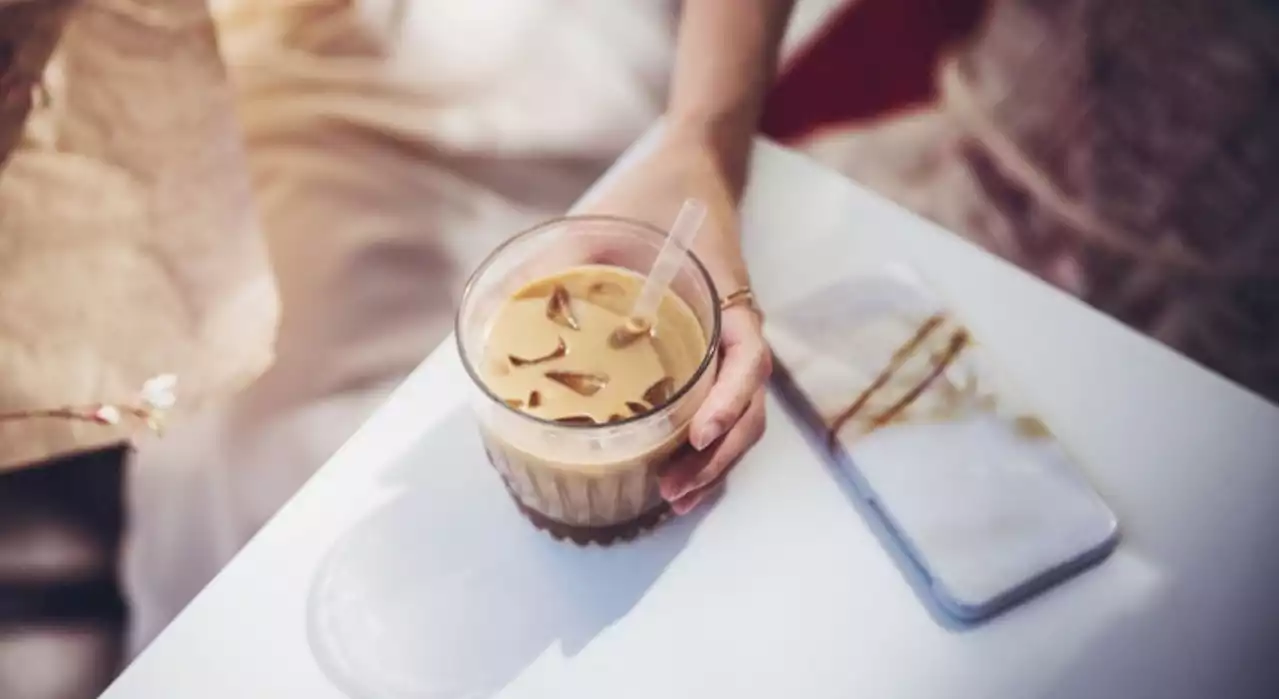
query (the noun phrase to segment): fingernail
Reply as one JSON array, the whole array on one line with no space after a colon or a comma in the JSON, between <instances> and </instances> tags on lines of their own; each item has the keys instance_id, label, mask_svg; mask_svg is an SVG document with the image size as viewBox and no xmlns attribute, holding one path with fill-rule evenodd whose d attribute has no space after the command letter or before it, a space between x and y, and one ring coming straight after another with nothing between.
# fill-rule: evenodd
<instances>
[{"instance_id":1,"label":"fingernail","mask_svg":"<svg viewBox=\"0 0 1280 699\"><path fill-rule=\"evenodd\" d=\"M704 496L697 497L686 500L679 500L672 504L672 510L676 515L681 516L687 514L696 508L703 500Z\"/></svg>"},{"instance_id":2,"label":"fingernail","mask_svg":"<svg viewBox=\"0 0 1280 699\"><path fill-rule=\"evenodd\" d=\"M700 430L696 430L691 436L691 444L696 450L701 451L706 448L716 440L721 437L726 428L724 420L719 418L713 418L706 423Z\"/></svg>"},{"instance_id":3,"label":"fingernail","mask_svg":"<svg viewBox=\"0 0 1280 699\"><path fill-rule=\"evenodd\" d=\"M679 484L673 487L669 485L667 481L660 481L659 486L659 491L664 500L670 503L677 500L684 495L691 491L689 483Z\"/></svg>"},{"instance_id":4,"label":"fingernail","mask_svg":"<svg viewBox=\"0 0 1280 699\"><path fill-rule=\"evenodd\" d=\"M672 497L666 499L670 502L675 502L705 488L715 480L715 471L704 470L674 490Z\"/></svg>"},{"instance_id":5,"label":"fingernail","mask_svg":"<svg viewBox=\"0 0 1280 699\"><path fill-rule=\"evenodd\" d=\"M672 511L676 514L681 516L687 514L706 502L710 498L718 494L723 490L721 485L706 488L700 492L698 492L687 498L679 499L672 503Z\"/></svg>"},{"instance_id":6,"label":"fingernail","mask_svg":"<svg viewBox=\"0 0 1280 699\"><path fill-rule=\"evenodd\" d=\"M665 498L670 502L675 503L695 492L702 486L697 482L692 482L682 487L671 496L673 497Z\"/></svg>"}]
</instances>

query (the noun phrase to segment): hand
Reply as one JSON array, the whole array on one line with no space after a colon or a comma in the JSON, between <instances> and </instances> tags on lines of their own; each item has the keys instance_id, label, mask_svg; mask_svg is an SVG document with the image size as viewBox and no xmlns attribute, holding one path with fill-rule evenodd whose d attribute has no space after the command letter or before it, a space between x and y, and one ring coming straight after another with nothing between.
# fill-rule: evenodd
<instances>
[{"instance_id":1,"label":"hand","mask_svg":"<svg viewBox=\"0 0 1280 699\"><path fill-rule=\"evenodd\" d=\"M670 225L683 200L694 196L709 207L706 222L692 249L705 265L721 297L748 285L749 279L740 249L737 208L738 184L734 166L726 163L696 138L671 131L652 153L586 205L587 213L604 213L644 220L665 229ZM710 393L693 417L690 429L691 450L682 450L660 475L660 491L678 515L689 512L719 489L728 470L762 435L765 427L764 386L771 372L771 355L763 337L761 319L751 307L735 306L722 313L720 369Z\"/></svg>"}]
</instances>

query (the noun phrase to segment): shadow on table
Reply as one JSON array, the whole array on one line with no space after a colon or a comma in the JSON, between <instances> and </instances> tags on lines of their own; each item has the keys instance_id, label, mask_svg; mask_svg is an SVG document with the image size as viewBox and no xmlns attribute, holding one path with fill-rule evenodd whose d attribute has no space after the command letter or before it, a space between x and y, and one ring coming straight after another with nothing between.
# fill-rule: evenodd
<instances>
[{"instance_id":1,"label":"shadow on table","mask_svg":"<svg viewBox=\"0 0 1280 699\"><path fill-rule=\"evenodd\" d=\"M484 455L472 417L463 410L444 419L387 475L395 496L343 535L327 555L314 578L308 602L309 641L318 664L334 683L354 699L394 699L420 697L486 697L506 686L537 662L553 664L580 651L604 630L628 614L684 546L697 518L680 518L631 543L605 548L562 543L533 528L517 511Z\"/></svg>"}]
</instances>

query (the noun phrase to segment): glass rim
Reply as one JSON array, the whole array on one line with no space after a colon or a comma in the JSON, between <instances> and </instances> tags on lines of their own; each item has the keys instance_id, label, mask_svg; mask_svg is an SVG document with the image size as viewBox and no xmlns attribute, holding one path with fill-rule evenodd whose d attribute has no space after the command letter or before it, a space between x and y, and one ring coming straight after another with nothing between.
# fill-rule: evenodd
<instances>
[{"instance_id":1,"label":"glass rim","mask_svg":"<svg viewBox=\"0 0 1280 699\"><path fill-rule=\"evenodd\" d=\"M464 369L471 380L492 403L520 418L559 429L587 431L618 427L654 417L662 408L627 417L619 421L586 425L561 423L554 420L531 415L513 407L493 392L482 379L468 356L464 345L462 329L462 314L480 277L506 249L519 241L533 237L553 227L577 223L601 223L626 227L647 237L657 244L658 250L666 237L665 231L645 221L619 216L599 214L561 216L543 221L512 236L492 250L473 271L465 286L455 315L454 330L456 348ZM692 390L710 367L718 351L721 331L721 303L717 288L705 266L691 250L685 249L684 254L705 284L711 297L712 327L704 355L699 365L688 380L676 391L663 407L673 405Z\"/></svg>"}]
</instances>

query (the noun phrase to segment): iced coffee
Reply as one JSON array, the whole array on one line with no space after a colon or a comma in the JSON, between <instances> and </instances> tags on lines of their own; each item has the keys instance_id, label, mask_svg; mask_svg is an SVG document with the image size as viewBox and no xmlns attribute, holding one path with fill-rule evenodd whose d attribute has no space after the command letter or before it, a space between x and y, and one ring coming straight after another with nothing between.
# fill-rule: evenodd
<instances>
[{"instance_id":1,"label":"iced coffee","mask_svg":"<svg viewBox=\"0 0 1280 699\"><path fill-rule=\"evenodd\" d=\"M688 423L706 393L714 373L713 336L719 332L715 294L700 265L690 256L683 281L672 285L641 332L628 334L625 342L618 341L618 328L625 327L644 281L643 274L662 240L660 233L637 224L610 219L569 219L553 223L563 235L589 235L592 230L622 236L603 248L614 253L612 261L571 264L554 271L543 269L531 276L526 268L484 292L490 298L501 288L506 293L485 303L465 298L459 318L459 340L467 366L479 389L478 412L485 450L519 507L533 522L556 535L582 542L628 538L659 521L668 510L657 490L657 471L686 443ZM474 297L488 265L479 270L467 294ZM463 317L484 308L483 319Z\"/></svg>"}]
</instances>

